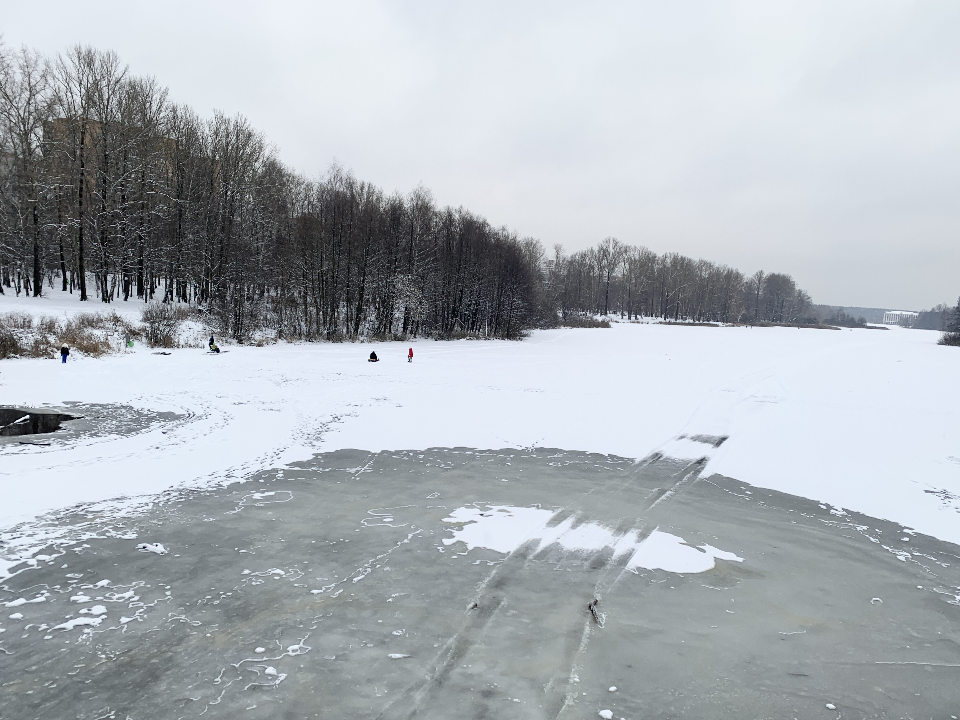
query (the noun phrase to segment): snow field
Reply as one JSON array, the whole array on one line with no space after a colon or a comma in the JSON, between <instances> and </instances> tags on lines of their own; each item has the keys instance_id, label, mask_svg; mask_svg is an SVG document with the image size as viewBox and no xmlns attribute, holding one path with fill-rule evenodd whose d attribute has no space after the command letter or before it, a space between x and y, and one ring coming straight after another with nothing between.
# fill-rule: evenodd
<instances>
[{"instance_id":1,"label":"snow field","mask_svg":"<svg viewBox=\"0 0 960 720\"><path fill-rule=\"evenodd\" d=\"M0 313L23 312L36 316L51 316L59 318L71 318L82 313L109 313L114 312L130 322L139 322L144 303L135 299L124 302L118 301L107 304L100 301L95 295L92 287L88 288L88 302L79 302L79 289L72 293L60 291L59 281L54 289L44 285L42 297L35 298L22 293L18 296L9 288L4 288L4 295L0 295Z\"/></svg>"},{"instance_id":2,"label":"snow field","mask_svg":"<svg viewBox=\"0 0 960 720\"><path fill-rule=\"evenodd\" d=\"M476 341L369 344L280 344L263 348L231 347L220 356L186 348L162 357L145 348L101 359L73 358L65 365L49 360L8 360L0 363L0 396L5 404L57 405L65 401L121 404L182 414L182 419L135 434L44 445L0 445L0 529L79 503L114 503L119 510L139 503L168 488L242 480L254 472L310 457L311 453L346 448L372 450L462 446L480 448L543 446L615 454L639 459L658 451L676 457L710 457L702 478L716 472L750 483L898 522L907 528L960 544L960 388L955 381L960 352L936 345L937 332L905 330L820 330L689 327L623 323L611 328L539 331L523 342ZM28 307L35 300L0 298L0 312ZM719 448L689 440L692 435L729 436ZM414 363L406 363L407 346L414 346ZM365 362L374 348L382 362ZM92 302L86 310L112 309Z\"/></svg>"}]
</instances>

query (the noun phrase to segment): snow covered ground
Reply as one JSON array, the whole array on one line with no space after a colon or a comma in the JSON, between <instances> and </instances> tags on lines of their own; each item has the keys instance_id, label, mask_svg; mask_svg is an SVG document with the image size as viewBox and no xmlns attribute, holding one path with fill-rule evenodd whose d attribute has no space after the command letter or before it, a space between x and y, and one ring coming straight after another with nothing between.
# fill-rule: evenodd
<instances>
[{"instance_id":1,"label":"snow covered ground","mask_svg":"<svg viewBox=\"0 0 960 720\"><path fill-rule=\"evenodd\" d=\"M960 385L956 381L960 351L936 345L938 333L908 330L821 330L682 327L651 324L616 324L610 329L542 330L523 342L413 341L414 363L406 363L407 344L284 344L260 348L231 346L219 356L187 348L162 356L146 348L102 359L72 358L66 366L55 360L7 360L0 362L0 403L36 406L72 401L129 405L154 412L178 412L183 418L128 435L94 437L46 446L9 443L0 446L0 529L76 504L117 500L128 505L169 488L244 479L255 471L309 458L312 453L349 447L370 450L461 446L484 448L541 446L615 454L639 459L658 451L676 457L712 457L702 477L715 473L900 523L904 526L960 545ZM40 314L117 309L139 315L139 304L36 300L0 296L0 311L26 310ZM693 435L730 436L718 449L686 438ZM374 348L382 362L365 362Z\"/></svg>"},{"instance_id":2,"label":"snow covered ground","mask_svg":"<svg viewBox=\"0 0 960 720\"><path fill-rule=\"evenodd\" d=\"M61 318L74 316L81 313L106 312L115 312L126 319L135 322L140 320L140 316L144 303L135 300L126 302L118 301L111 304L105 304L96 299L94 288L89 288L90 300L85 303L80 302L78 289L72 293L44 287L44 296L36 298L23 294L16 296L9 287L5 289L5 294L0 296L0 312L25 312L35 315L43 315Z\"/></svg>"}]
</instances>

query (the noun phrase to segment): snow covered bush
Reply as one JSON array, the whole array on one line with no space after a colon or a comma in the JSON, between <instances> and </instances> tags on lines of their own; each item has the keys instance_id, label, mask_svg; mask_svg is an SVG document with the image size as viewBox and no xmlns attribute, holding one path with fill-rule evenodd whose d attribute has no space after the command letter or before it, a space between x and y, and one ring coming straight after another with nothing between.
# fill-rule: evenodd
<instances>
[{"instance_id":1,"label":"snow covered bush","mask_svg":"<svg viewBox=\"0 0 960 720\"><path fill-rule=\"evenodd\" d=\"M176 346L179 329L183 322L189 319L190 315L188 308L178 304L167 302L150 302L144 306L140 317L146 328L146 338L151 347L163 347L167 348Z\"/></svg>"}]
</instances>

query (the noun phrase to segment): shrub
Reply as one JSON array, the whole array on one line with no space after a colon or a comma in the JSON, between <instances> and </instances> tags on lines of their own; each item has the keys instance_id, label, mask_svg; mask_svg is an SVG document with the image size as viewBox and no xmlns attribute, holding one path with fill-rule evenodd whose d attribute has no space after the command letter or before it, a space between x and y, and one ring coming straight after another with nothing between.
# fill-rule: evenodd
<instances>
[{"instance_id":1,"label":"shrub","mask_svg":"<svg viewBox=\"0 0 960 720\"><path fill-rule=\"evenodd\" d=\"M581 328L610 328L610 322L606 319L600 319L587 315L575 314L577 315L568 315L560 320L560 327Z\"/></svg>"},{"instance_id":2,"label":"shrub","mask_svg":"<svg viewBox=\"0 0 960 720\"><path fill-rule=\"evenodd\" d=\"M0 359L4 359L10 357L16 357L23 354L23 350L16 336L8 329L4 327L0 327Z\"/></svg>"},{"instance_id":3,"label":"shrub","mask_svg":"<svg viewBox=\"0 0 960 720\"><path fill-rule=\"evenodd\" d=\"M146 338L151 347L162 347L167 348L176 346L178 332L182 323L189 318L189 310L183 306L172 303L152 302L144 306L140 317L146 328Z\"/></svg>"}]
</instances>

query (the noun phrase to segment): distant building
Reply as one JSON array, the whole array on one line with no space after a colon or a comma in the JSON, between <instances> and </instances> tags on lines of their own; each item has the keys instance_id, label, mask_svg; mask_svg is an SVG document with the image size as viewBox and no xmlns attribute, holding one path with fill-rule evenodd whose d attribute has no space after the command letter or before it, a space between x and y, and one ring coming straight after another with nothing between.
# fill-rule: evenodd
<instances>
[{"instance_id":1,"label":"distant building","mask_svg":"<svg viewBox=\"0 0 960 720\"><path fill-rule=\"evenodd\" d=\"M912 327L920 314L916 312L906 311L885 311L883 318L883 324L888 325L897 325L907 327Z\"/></svg>"}]
</instances>

